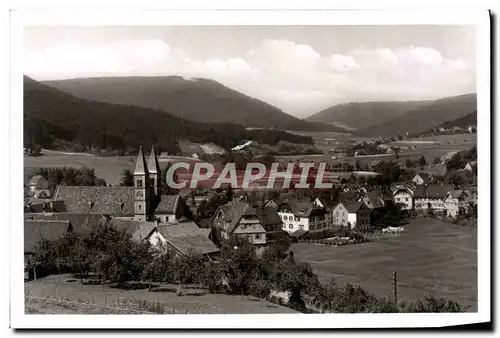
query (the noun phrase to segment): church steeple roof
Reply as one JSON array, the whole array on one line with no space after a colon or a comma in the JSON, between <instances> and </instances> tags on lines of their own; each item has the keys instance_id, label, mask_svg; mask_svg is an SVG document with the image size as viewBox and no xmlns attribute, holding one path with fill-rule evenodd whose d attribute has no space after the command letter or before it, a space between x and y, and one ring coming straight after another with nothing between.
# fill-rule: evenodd
<instances>
[{"instance_id":1,"label":"church steeple roof","mask_svg":"<svg viewBox=\"0 0 500 338\"><path fill-rule=\"evenodd\" d=\"M148 174L148 170L144 154L142 145L141 144L139 151L136 162L135 170L134 171L134 175L144 175Z\"/></svg>"},{"instance_id":2,"label":"church steeple roof","mask_svg":"<svg viewBox=\"0 0 500 338\"><path fill-rule=\"evenodd\" d=\"M160 167L157 158L156 150L155 149L154 144L153 144L150 156L149 158L148 167L149 172L152 173L156 174L160 172Z\"/></svg>"}]
</instances>

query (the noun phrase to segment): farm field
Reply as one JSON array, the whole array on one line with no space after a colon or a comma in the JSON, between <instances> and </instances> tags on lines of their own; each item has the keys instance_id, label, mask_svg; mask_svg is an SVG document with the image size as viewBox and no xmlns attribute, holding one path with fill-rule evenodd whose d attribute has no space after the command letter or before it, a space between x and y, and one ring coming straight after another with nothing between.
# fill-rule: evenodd
<instances>
[{"instance_id":1,"label":"farm field","mask_svg":"<svg viewBox=\"0 0 500 338\"><path fill-rule=\"evenodd\" d=\"M82 307L92 312L96 312L99 305L103 308L109 307L117 309L122 308L137 309L137 304L143 302L159 302L168 310L172 310L176 313L231 314L254 313L298 313L293 310L255 297L227 295L223 294L210 294L206 290L196 287L183 288L184 296L177 296L177 285L162 285L162 291L152 292L145 290L126 290L98 285L83 285L78 282L68 282L74 278L70 275L53 275L38 280L25 283L25 295L30 301L25 303L25 310L32 313L41 313L49 311L63 311L58 313L82 313ZM95 304L94 308L87 304L80 306L68 306L52 301L56 298L76 302L88 302Z\"/></svg>"},{"instance_id":2,"label":"farm field","mask_svg":"<svg viewBox=\"0 0 500 338\"><path fill-rule=\"evenodd\" d=\"M426 294L432 294L437 297L444 297L457 301L468 311L477 311L477 229L443 222L438 220L424 218L414 220L405 227L405 231L398 237L393 237L368 243L335 247L325 245L305 243L294 244L292 248L297 258L312 265L315 272L327 282L333 278L340 284L346 283L359 284L368 291L380 297L388 296L392 297L393 287L392 274L395 269L398 275L398 299L403 300L423 299Z\"/></svg>"}]
</instances>

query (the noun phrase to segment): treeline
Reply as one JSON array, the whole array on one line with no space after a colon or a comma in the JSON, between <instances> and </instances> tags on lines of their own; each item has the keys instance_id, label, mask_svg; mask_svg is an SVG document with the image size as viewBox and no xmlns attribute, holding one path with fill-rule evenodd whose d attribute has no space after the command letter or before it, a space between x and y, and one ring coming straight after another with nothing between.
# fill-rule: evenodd
<instances>
[{"instance_id":1,"label":"treeline","mask_svg":"<svg viewBox=\"0 0 500 338\"><path fill-rule=\"evenodd\" d=\"M174 155L180 152L177 142L182 138L187 138L195 142L213 142L226 149L233 147L245 140L253 140L259 142L274 144L280 140L298 143L313 144L312 137L293 135L284 131L266 130L254 130L250 131L239 125L233 124L205 124L181 119L165 112L133 106L110 104L84 100L44 85L25 77L24 82L24 147L30 147L34 144L51 149L56 146L55 141L59 139L76 145L88 151L99 149L119 150L130 152L130 149L137 149L142 143L148 148L153 142L160 149Z\"/></svg>"},{"instance_id":2,"label":"treeline","mask_svg":"<svg viewBox=\"0 0 500 338\"><path fill-rule=\"evenodd\" d=\"M462 310L458 303L441 298L427 297L423 301L395 303L388 298L379 298L357 286L348 285L340 286L333 282L326 284L322 283L309 264L296 260L287 243L280 243L267 247L261 255L257 254L253 246L245 242L227 242L222 245L219 258L215 260L207 260L192 251L186 255L172 254L152 248L148 241L140 242L134 241L129 233L117 230L108 221L103 224L96 224L91 232L86 235L76 233L68 234L57 240L40 242L37 254L28 261L28 267L31 271L36 267L38 276L49 273L71 272L76 274L82 279L91 275L104 283L118 283L122 285L128 281L142 281L150 285L150 290L154 287L153 283L179 283L178 295L182 295L182 286L193 283L201 285L213 293L225 293L237 295L250 295L271 300L302 312L329 312L350 313L383 312L458 312ZM287 299L273 296L273 291L283 292L288 295Z\"/></svg>"},{"instance_id":3,"label":"treeline","mask_svg":"<svg viewBox=\"0 0 500 338\"><path fill-rule=\"evenodd\" d=\"M52 168L35 168L27 170L25 177L28 179L35 175L40 175L48 180L49 189L54 189L57 185L78 186L105 186L106 182L105 180L96 176L95 169L84 167L80 168L62 167L61 168L56 167Z\"/></svg>"},{"instance_id":4,"label":"treeline","mask_svg":"<svg viewBox=\"0 0 500 338\"><path fill-rule=\"evenodd\" d=\"M450 129L454 127L465 128L470 125L472 125L476 126L477 124L477 109L476 111L454 120L444 122L437 127L438 128L440 127L446 129Z\"/></svg>"}]
</instances>

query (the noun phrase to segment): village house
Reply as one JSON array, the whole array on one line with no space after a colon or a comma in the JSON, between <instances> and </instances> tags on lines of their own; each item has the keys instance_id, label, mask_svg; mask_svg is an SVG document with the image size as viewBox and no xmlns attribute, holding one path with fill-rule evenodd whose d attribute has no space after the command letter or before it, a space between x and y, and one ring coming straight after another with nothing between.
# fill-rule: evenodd
<instances>
[{"instance_id":1,"label":"village house","mask_svg":"<svg viewBox=\"0 0 500 338\"><path fill-rule=\"evenodd\" d=\"M259 245L266 245L266 230L260 220L254 207L249 203L239 200L235 200L231 202L219 207L213 218L213 223L216 229L220 231L221 237L227 240L234 238L238 238L245 239L252 244ZM265 210L276 210L270 207Z\"/></svg>"},{"instance_id":2,"label":"village house","mask_svg":"<svg viewBox=\"0 0 500 338\"><path fill-rule=\"evenodd\" d=\"M474 174L475 175L477 175L477 161L470 161L472 162L468 162L462 170L465 170L470 172Z\"/></svg>"},{"instance_id":3,"label":"village house","mask_svg":"<svg viewBox=\"0 0 500 338\"><path fill-rule=\"evenodd\" d=\"M66 234L73 231L71 223L68 221L52 220L38 220L24 219L24 256L25 278L26 279L36 278L37 270L36 264L33 258L37 252L39 243L43 240L55 240L60 238Z\"/></svg>"},{"instance_id":4,"label":"village house","mask_svg":"<svg viewBox=\"0 0 500 338\"><path fill-rule=\"evenodd\" d=\"M51 197L52 196L52 192L49 188L49 182L43 176L39 175L35 175L29 180L28 185L28 195L35 198L40 199L47 199Z\"/></svg>"},{"instance_id":5,"label":"village house","mask_svg":"<svg viewBox=\"0 0 500 338\"><path fill-rule=\"evenodd\" d=\"M387 202L392 201L392 194L388 191L383 191L380 189L374 189L360 195L357 201L360 202L364 202L371 210L381 208L385 206Z\"/></svg>"},{"instance_id":6,"label":"village house","mask_svg":"<svg viewBox=\"0 0 500 338\"><path fill-rule=\"evenodd\" d=\"M446 216L454 218L458 216L468 214L470 207L470 194L468 190L458 189L460 190L449 191L444 198L444 207L446 212Z\"/></svg>"},{"instance_id":7,"label":"village house","mask_svg":"<svg viewBox=\"0 0 500 338\"><path fill-rule=\"evenodd\" d=\"M152 227L144 238L149 241L152 245L168 252L172 252L174 255L178 254L185 255L192 251L212 259L218 255L219 251L217 247L210 239L211 229L206 229L200 228L193 222L178 222L176 223L162 224ZM143 234L146 234L147 229L143 229Z\"/></svg>"},{"instance_id":8,"label":"village house","mask_svg":"<svg viewBox=\"0 0 500 338\"><path fill-rule=\"evenodd\" d=\"M317 206L326 210L325 219L326 224L330 225L333 224L332 221L332 211L335 206L336 206L337 202L334 201L332 196L329 197L331 198L318 197L312 202Z\"/></svg>"},{"instance_id":9,"label":"village house","mask_svg":"<svg viewBox=\"0 0 500 338\"><path fill-rule=\"evenodd\" d=\"M438 211L442 212L445 208L444 203L444 199L447 193L454 190L452 185L430 184L428 185L423 185L415 187L414 198L414 202L415 210L420 212L427 211L430 209L434 211Z\"/></svg>"},{"instance_id":10,"label":"village house","mask_svg":"<svg viewBox=\"0 0 500 338\"><path fill-rule=\"evenodd\" d=\"M326 223L326 219L327 211L322 207L320 207L313 202L306 199L291 199L284 202L278 207L277 211L283 222L283 229L289 233L292 233L298 230L302 230L311 232L312 231L325 229L331 226L331 224Z\"/></svg>"},{"instance_id":11,"label":"village house","mask_svg":"<svg viewBox=\"0 0 500 338\"><path fill-rule=\"evenodd\" d=\"M432 177L433 176L426 172L421 172L416 174L412 181L416 185L420 185L429 184L431 181Z\"/></svg>"},{"instance_id":12,"label":"village house","mask_svg":"<svg viewBox=\"0 0 500 338\"><path fill-rule=\"evenodd\" d=\"M342 227L346 227L351 230L355 229L362 230L367 230L371 228L370 222L371 220L371 211L369 207L363 202L347 202L343 203L341 202L333 209L332 214L333 222L334 226L338 225Z\"/></svg>"},{"instance_id":13,"label":"village house","mask_svg":"<svg viewBox=\"0 0 500 338\"><path fill-rule=\"evenodd\" d=\"M392 190L393 202L395 204L399 204L401 205L403 210L409 210L413 209L414 201L414 192L407 186L405 185L401 185L403 186L397 186Z\"/></svg>"}]
</instances>

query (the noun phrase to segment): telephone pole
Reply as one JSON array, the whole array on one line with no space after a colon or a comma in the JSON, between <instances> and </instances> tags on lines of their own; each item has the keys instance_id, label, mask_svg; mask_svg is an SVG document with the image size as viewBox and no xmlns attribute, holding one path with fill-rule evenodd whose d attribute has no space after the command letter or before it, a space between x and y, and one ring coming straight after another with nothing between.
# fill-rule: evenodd
<instances>
[{"instance_id":1,"label":"telephone pole","mask_svg":"<svg viewBox=\"0 0 500 338\"><path fill-rule=\"evenodd\" d=\"M397 271L393 271L393 275L394 289L394 300L396 308L396 312L398 310L398 306L397 291Z\"/></svg>"}]
</instances>

